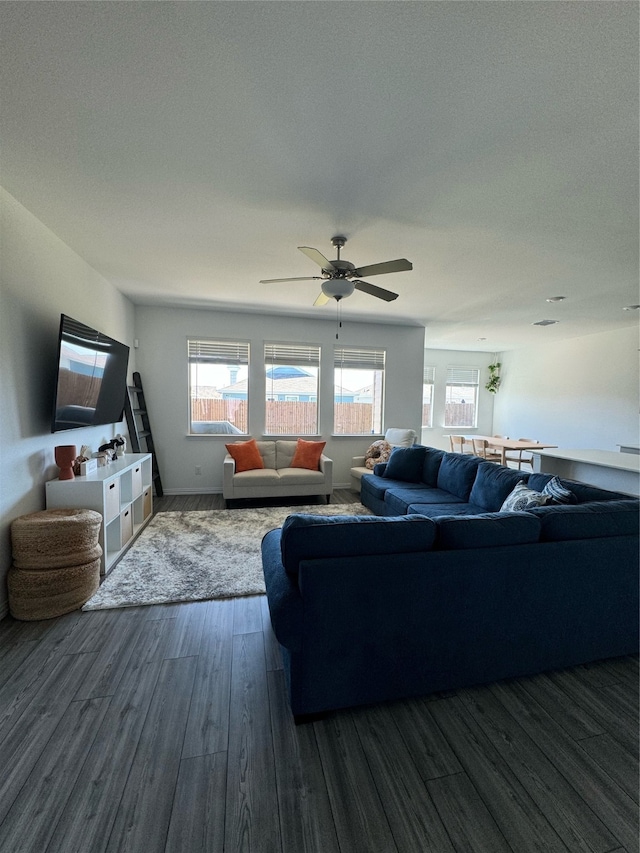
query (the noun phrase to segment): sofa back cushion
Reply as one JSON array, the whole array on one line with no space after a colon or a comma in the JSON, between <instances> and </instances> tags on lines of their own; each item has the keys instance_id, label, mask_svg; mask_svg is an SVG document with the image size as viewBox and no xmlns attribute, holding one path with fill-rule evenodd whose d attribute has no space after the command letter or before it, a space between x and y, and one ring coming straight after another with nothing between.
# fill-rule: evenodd
<instances>
[{"instance_id":1,"label":"sofa back cushion","mask_svg":"<svg viewBox=\"0 0 640 853\"><path fill-rule=\"evenodd\" d=\"M481 462L478 467L476 477L470 493L469 502L481 506L488 512L494 512L499 511L504 501L518 483L527 480L528 473L514 470L489 462Z\"/></svg>"},{"instance_id":2,"label":"sofa back cushion","mask_svg":"<svg viewBox=\"0 0 640 853\"><path fill-rule=\"evenodd\" d=\"M483 548L527 544L537 542L540 537L541 525L539 519L524 513L510 513L506 512L498 515L486 514L471 516L452 515L439 517L436 521L437 527L435 548L445 550Z\"/></svg>"},{"instance_id":3,"label":"sofa back cushion","mask_svg":"<svg viewBox=\"0 0 640 853\"><path fill-rule=\"evenodd\" d=\"M618 500L623 500L629 497L625 494L600 488L565 478L558 478L560 484L575 496L575 502L580 503L599 501ZM541 473L532 473L529 477L528 484L530 488L542 492L546 485L553 479L553 475Z\"/></svg>"},{"instance_id":4,"label":"sofa back cushion","mask_svg":"<svg viewBox=\"0 0 640 853\"><path fill-rule=\"evenodd\" d=\"M322 516L302 514L294 514L287 517L282 529L281 544L282 560L285 570L290 574L297 574L301 560L335 557L365 556L398 553L411 553L431 550L437 526L432 520L417 515L387 518L372 516Z\"/></svg>"},{"instance_id":5,"label":"sofa back cushion","mask_svg":"<svg viewBox=\"0 0 640 853\"><path fill-rule=\"evenodd\" d=\"M395 447L410 447L416 442L416 433L413 429L399 428L387 428L385 435L385 441Z\"/></svg>"},{"instance_id":6,"label":"sofa back cushion","mask_svg":"<svg viewBox=\"0 0 640 853\"><path fill-rule=\"evenodd\" d=\"M438 474L442 460L445 454L444 450L428 447L427 446L425 454L421 479L423 483L431 487L437 487L437 482Z\"/></svg>"},{"instance_id":7,"label":"sofa back cushion","mask_svg":"<svg viewBox=\"0 0 640 853\"><path fill-rule=\"evenodd\" d=\"M291 467L291 463L297 448L297 441L285 440L277 440L274 442L275 446L275 456L276 462L275 467L278 469Z\"/></svg>"},{"instance_id":8,"label":"sofa back cushion","mask_svg":"<svg viewBox=\"0 0 640 853\"><path fill-rule=\"evenodd\" d=\"M638 535L640 526L638 500L626 499L573 505L567 504L541 506L527 510L527 514L535 515L542 524L541 539L545 541L557 541L600 538L629 535Z\"/></svg>"},{"instance_id":9,"label":"sofa back cushion","mask_svg":"<svg viewBox=\"0 0 640 853\"><path fill-rule=\"evenodd\" d=\"M408 482L417 483L421 481L424 460L426 447L420 445L416 445L412 447L395 447L392 452L387 462L382 477Z\"/></svg>"},{"instance_id":10,"label":"sofa back cushion","mask_svg":"<svg viewBox=\"0 0 640 853\"><path fill-rule=\"evenodd\" d=\"M264 468L275 469L276 465L276 450L274 441L270 441L259 440L256 443L262 457Z\"/></svg>"},{"instance_id":11,"label":"sofa back cushion","mask_svg":"<svg viewBox=\"0 0 640 853\"><path fill-rule=\"evenodd\" d=\"M445 452L439 470L436 484L438 488L451 493L468 502L481 458L476 456Z\"/></svg>"}]
</instances>

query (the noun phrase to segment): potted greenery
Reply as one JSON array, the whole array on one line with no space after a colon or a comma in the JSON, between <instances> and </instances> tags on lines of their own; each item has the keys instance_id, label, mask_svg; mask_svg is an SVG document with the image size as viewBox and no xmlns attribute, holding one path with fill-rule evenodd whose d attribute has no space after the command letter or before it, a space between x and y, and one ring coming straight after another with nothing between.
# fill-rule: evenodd
<instances>
[{"instance_id":1,"label":"potted greenery","mask_svg":"<svg viewBox=\"0 0 640 853\"><path fill-rule=\"evenodd\" d=\"M490 377L484 388L491 393L496 394L499 388L501 379L499 373L501 363L496 361L488 366Z\"/></svg>"}]
</instances>

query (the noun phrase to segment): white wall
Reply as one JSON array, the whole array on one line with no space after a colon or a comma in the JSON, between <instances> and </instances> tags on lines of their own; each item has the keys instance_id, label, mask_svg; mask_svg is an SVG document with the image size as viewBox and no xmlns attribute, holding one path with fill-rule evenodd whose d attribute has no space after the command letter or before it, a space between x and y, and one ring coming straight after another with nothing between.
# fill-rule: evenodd
<instances>
[{"instance_id":1,"label":"white wall","mask_svg":"<svg viewBox=\"0 0 640 853\"><path fill-rule=\"evenodd\" d=\"M54 447L59 444L88 444L95 450L119 430L108 426L68 431L52 435L50 429L56 354L60 314L65 313L132 346L134 313L132 304L11 196L0 188L2 255L0 273L0 617L6 612L7 600L5 577L11 562L10 523L16 517L45 508L45 481L57 477L58 471L54 461Z\"/></svg>"},{"instance_id":2,"label":"white wall","mask_svg":"<svg viewBox=\"0 0 640 853\"><path fill-rule=\"evenodd\" d=\"M433 424L431 428L421 429L422 443L428 446L450 450L449 434L493 434L493 415L494 395L486 391L484 387L489 378L488 365L494 362L494 354L482 352L468 352L432 349L424 349L424 365L435 367L435 377L433 403ZM477 425L475 429L469 428L445 428L445 404L446 376L448 367L463 367L478 368L480 372Z\"/></svg>"},{"instance_id":3,"label":"white wall","mask_svg":"<svg viewBox=\"0 0 640 853\"><path fill-rule=\"evenodd\" d=\"M333 394L333 349L335 342L335 319L320 320L201 310L138 306L136 310L137 363L141 374L163 486L167 493L189 493L222 492L222 464L229 436L187 436L188 398L186 343L188 337L220 337L224 339L249 340L251 353L250 382L254 391L250 399L249 430L254 437L261 438L263 429L264 371L262 360L264 341L319 343L321 348L320 393L320 435L327 443L325 451L334 461L334 483L338 488L349 486L352 456L364 453L373 437L332 436ZM414 428L419 432L421 417L423 327L416 327L356 323L348 320L343 323L339 345L386 348L386 377L385 425ZM195 466L202 466L202 475L195 475Z\"/></svg>"},{"instance_id":4,"label":"white wall","mask_svg":"<svg viewBox=\"0 0 640 853\"><path fill-rule=\"evenodd\" d=\"M502 353L501 386L495 398L493 431L513 437L530 437L566 448L587 448L617 451L619 442L637 444L639 440L638 416L639 409L638 328L634 327L586 336L539 347Z\"/></svg>"}]
</instances>

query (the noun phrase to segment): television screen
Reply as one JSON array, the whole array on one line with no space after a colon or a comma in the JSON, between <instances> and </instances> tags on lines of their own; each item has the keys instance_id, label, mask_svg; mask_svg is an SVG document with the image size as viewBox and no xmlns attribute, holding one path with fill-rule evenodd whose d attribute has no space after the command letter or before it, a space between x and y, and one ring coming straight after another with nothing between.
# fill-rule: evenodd
<instances>
[{"instance_id":1,"label":"television screen","mask_svg":"<svg viewBox=\"0 0 640 853\"><path fill-rule=\"evenodd\" d=\"M83 427L116 423L122 420L127 386L127 375L129 347L63 314L60 325L58 355L58 366L52 427L52 432Z\"/></svg>"}]
</instances>

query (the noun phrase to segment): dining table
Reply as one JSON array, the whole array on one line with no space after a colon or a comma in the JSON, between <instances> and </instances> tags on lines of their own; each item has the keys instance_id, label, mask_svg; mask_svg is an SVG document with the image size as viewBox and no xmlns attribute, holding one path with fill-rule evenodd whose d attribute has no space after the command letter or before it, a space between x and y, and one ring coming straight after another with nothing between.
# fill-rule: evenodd
<instances>
[{"instance_id":1,"label":"dining table","mask_svg":"<svg viewBox=\"0 0 640 853\"><path fill-rule=\"evenodd\" d=\"M490 446L499 449L501 453L501 464L507 465L507 451L512 450L518 451L523 450L533 451L552 448L557 448L557 445L549 444L538 442L485 435L466 435L462 434L465 440L469 442L473 440L486 440Z\"/></svg>"}]
</instances>

